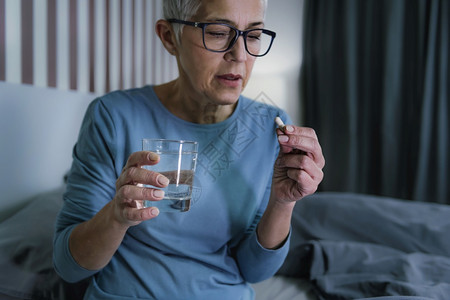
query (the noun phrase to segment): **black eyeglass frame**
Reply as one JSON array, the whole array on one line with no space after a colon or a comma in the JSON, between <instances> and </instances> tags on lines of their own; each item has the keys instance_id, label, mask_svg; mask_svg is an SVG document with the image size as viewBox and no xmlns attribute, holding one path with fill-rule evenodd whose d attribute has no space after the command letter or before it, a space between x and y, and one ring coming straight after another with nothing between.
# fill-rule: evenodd
<instances>
[{"instance_id":1,"label":"black eyeglass frame","mask_svg":"<svg viewBox=\"0 0 450 300\"><path fill-rule=\"evenodd\" d=\"M197 22L187 21L176 19L167 19L168 22L181 24L191 26L202 29L202 38L205 49L212 52L216 52L220 53L229 51L235 44L240 36L243 36L245 48L248 53L253 56L257 57L261 57L267 54L270 50L274 40L276 36L275 32L270 30L258 28L242 31L230 25L225 23L203 22ZM228 27L236 32L236 34L233 40L231 40L227 48L223 50L216 50L210 49L206 46L205 39L205 28L209 25L223 25ZM260 31L271 36L271 40L268 48L265 53L256 55L251 53L248 49L247 44L247 35L253 31Z\"/></svg>"}]
</instances>

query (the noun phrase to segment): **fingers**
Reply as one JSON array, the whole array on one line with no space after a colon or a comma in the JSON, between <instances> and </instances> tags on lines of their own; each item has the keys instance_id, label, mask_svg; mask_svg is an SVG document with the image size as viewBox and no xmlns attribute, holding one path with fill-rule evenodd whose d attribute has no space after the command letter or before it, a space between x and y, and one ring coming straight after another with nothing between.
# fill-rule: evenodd
<instances>
[{"instance_id":1,"label":"fingers","mask_svg":"<svg viewBox=\"0 0 450 300\"><path fill-rule=\"evenodd\" d=\"M164 196L164 191L157 189L142 187L137 186L133 185L124 185L115 193L120 199L124 199L121 201L127 203L131 206L137 207L136 204L131 204L136 200L161 200Z\"/></svg>"},{"instance_id":2,"label":"fingers","mask_svg":"<svg viewBox=\"0 0 450 300\"><path fill-rule=\"evenodd\" d=\"M318 180L317 177L313 178L310 173L304 170L300 169L289 169L287 172L288 177L296 182L297 182L298 190L299 194L304 196L313 194L316 191L321 180L322 179Z\"/></svg>"},{"instance_id":3,"label":"fingers","mask_svg":"<svg viewBox=\"0 0 450 300\"><path fill-rule=\"evenodd\" d=\"M317 189L324 176L322 169L317 165L311 157L306 154L284 153L286 154L280 154L275 164L273 182L272 188L275 189L274 194L276 198L286 201L297 201L308 195L313 194Z\"/></svg>"},{"instance_id":4,"label":"fingers","mask_svg":"<svg viewBox=\"0 0 450 300\"><path fill-rule=\"evenodd\" d=\"M302 179L305 174L308 175L308 179L310 178L313 182L320 183L322 180L324 175L322 170L312 159L312 158L306 155L287 154L280 157L277 161L277 167L287 168L288 177L298 182Z\"/></svg>"},{"instance_id":5,"label":"fingers","mask_svg":"<svg viewBox=\"0 0 450 300\"><path fill-rule=\"evenodd\" d=\"M122 212L121 214L127 222L132 221L142 221L150 219L157 216L159 213L158 209L153 207L145 208L143 204L145 200L160 201L164 196L164 191L156 189L142 187L131 185L123 185L116 193L116 201Z\"/></svg>"},{"instance_id":6,"label":"fingers","mask_svg":"<svg viewBox=\"0 0 450 300\"><path fill-rule=\"evenodd\" d=\"M143 170L141 167L145 165L153 165L159 163L159 156L155 153L148 151L139 151L133 153L129 156L128 160L121 173L116 183L116 189L119 189L121 185L130 184L135 184L139 183L146 184L151 184L155 186L161 186L156 183L161 182L158 184L164 184L165 180L162 178L157 178L157 173L149 174L148 171Z\"/></svg>"},{"instance_id":7,"label":"fingers","mask_svg":"<svg viewBox=\"0 0 450 300\"><path fill-rule=\"evenodd\" d=\"M131 226L136 225L143 221L151 219L159 215L159 210L155 207L144 207L144 200L159 201L164 197L164 191L158 189L148 188L141 186L127 184L120 187L116 192L114 200L117 214L122 222Z\"/></svg>"},{"instance_id":8,"label":"fingers","mask_svg":"<svg viewBox=\"0 0 450 300\"><path fill-rule=\"evenodd\" d=\"M153 152L147 151L137 151L139 152L135 152L130 155L124 169L134 166L139 167L145 165L153 165L159 162L159 155Z\"/></svg>"},{"instance_id":9,"label":"fingers","mask_svg":"<svg viewBox=\"0 0 450 300\"><path fill-rule=\"evenodd\" d=\"M164 191L157 189L165 187L169 184L169 179L163 175L159 173L142 168L142 166L149 165L153 165L159 162L159 156L153 152L147 151L140 151L131 154L116 183L116 194L114 198L116 215L125 223L131 225L135 225L142 221L156 217L159 213L159 209L152 207L144 208L144 200L159 201L164 197ZM148 188L143 185L150 185L156 188Z\"/></svg>"},{"instance_id":10,"label":"fingers","mask_svg":"<svg viewBox=\"0 0 450 300\"><path fill-rule=\"evenodd\" d=\"M134 221L138 223L139 222L147 220L154 218L159 215L159 211L158 209L153 207L138 209L133 209L128 207L123 210L123 214L126 219L130 221Z\"/></svg>"},{"instance_id":11,"label":"fingers","mask_svg":"<svg viewBox=\"0 0 450 300\"><path fill-rule=\"evenodd\" d=\"M119 222L128 226L134 226L144 221L157 217L159 214L158 208L154 207L144 207L144 200L150 200L157 201L161 200L164 195L163 191L155 189L134 186L132 185L125 185L118 190L113 200L114 213L115 217Z\"/></svg>"},{"instance_id":12,"label":"fingers","mask_svg":"<svg viewBox=\"0 0 450 300\"><path fill-rule=\"evenodd\" d=\"M283 199L289 201L297 201L302 198L315 192L323 178L324 175L322 170L325 165L325 160L323 156L321 147L316 134L312 128L298 127L291 125L286 125L283 130L277 130L278 140L280 144L280 153L275 164L274 173L274 182L275 194L278 199Z\"/></svg>"},{"instance_id":13,"label":"fingers","mask_svg":"<svg viewBox=\"0 0 450 300\"><path fill-rule=\"evenodd\" d=\"M279 143L280 143L282 153L291 153L296 151L294 150L299 150L303 151L306 155L312 158L319 168L323 168L325 165L325 160L323 156L321 147L316 134L314 130L310 128L287 125L284 132L278 129L277 131Z\"/></svg>"},{"instance_id":14,"label":"fingers","mask_svg":"<svg viewBox=\"0 0 450 300\"><path fill-rule=\"evenodd\" d=\"M164 187L168 185L169 179L163 175L159 173L147 170L143 168L135 166L130 166L132 167L124 168L121 174L116 182L116 190L118 190L121 186L129 184L133 185L138 184L144 184L151 185L157 187Z\"/></svg>"}]
</instances>

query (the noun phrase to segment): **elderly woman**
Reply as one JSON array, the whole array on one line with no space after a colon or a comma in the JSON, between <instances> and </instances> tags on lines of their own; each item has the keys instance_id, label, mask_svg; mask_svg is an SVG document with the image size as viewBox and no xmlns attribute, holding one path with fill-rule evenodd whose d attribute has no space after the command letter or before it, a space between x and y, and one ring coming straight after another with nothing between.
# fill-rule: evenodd
<instances>
[{"instance_id":1,"label":"elderly woman","mask_svg":"<svg viewBox=\"0 0 450 300\"><path fill-rule=\"evenodd\" d=\"M57 221L54 245L54 267L65 280L74 282L91 277L85 299L251 299L255 296L249 283L261 281L273 275L282 264L288 251L291 215L296 201L315 191L323 176L324 159L316 135L312 129L288 125L281 130L276 128L274 120L277 115L289 123L289 117L281 110L240 96L249 79L256 57L266 55L276 34L264 28L265 0L164 0L164 19L156 22L156 32L166 49L177 58L179 78L166 84L110 93L93 101L86 113L78 140L73 152L73 164L69 175L64 204ZM157 154L141 150L140 141L147 137L192 140L199 142L198 164L195 178L196 198L190 211L182 213L164 213L153 207L141 207L144 200L159 201L162 197L160 190L143 186L165 187L167 177L140 167L159 163Z\"/></svg>"}]
</instances>

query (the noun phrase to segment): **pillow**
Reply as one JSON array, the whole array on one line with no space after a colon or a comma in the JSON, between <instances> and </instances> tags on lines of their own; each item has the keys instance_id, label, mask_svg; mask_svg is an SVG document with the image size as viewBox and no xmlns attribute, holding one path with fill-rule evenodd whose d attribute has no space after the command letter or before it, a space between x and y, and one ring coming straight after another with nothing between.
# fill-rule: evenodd
<instances>
[{"instance_id":1,"label":"pillow","mask_svg":"<svg viewBox=\"0 0 450 300\"><path fill-rule=\"evenodd\" d=\"M2 294L21 299L81 299L86 285L85 281L74 285L69 285L62 280L53 269L52 256L52 250L55 219L63 203L62 198L64 186L55 190L46 192L33 197L25 207L7 219L0 223L0 270L0 295Z\"/></svg>"}]
</instances>

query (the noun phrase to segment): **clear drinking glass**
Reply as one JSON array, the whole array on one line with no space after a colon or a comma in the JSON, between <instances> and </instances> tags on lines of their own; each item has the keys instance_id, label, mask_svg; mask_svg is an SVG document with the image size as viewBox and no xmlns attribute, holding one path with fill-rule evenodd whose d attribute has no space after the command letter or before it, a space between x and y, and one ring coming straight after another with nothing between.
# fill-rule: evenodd
<instances>
[{"instance_id":1,"label":"clear drinking glass","mask_svg":"<svg viewBox=\"0 0 450 300\"><path fill-rule=\"evenodd\" d=\"M143 166L143 168L156 172L161 173L169 179L169 185L165 188L157 188L164 191L165 195L163 199L158 201L144 200L144 207L156 207L162 212L184 212L189 210L191 205L192 189L197 158L198 150L198 144L194 141L155 139L143 139L142 144L142 150L154 152L160 156L160 161L156 164ZM143 185L146 187L155 188L154 186L148 185Z\"/></svg>"}]
</instances>

